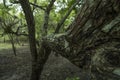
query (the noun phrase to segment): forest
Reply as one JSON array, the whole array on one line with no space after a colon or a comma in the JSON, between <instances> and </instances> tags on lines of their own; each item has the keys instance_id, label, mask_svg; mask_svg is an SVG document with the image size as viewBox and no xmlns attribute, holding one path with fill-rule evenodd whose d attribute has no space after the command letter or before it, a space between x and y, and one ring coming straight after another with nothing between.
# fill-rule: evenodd
<instances>
[{"instance_id":1,"label":"forest","mask_svg":"<svg viewBox=\"0 0 120 80\"><path fill-rule=\"evenodd\" d=\"M120 0L0 0L0 80L120 80Z\"/></svg>"}]
</instances>

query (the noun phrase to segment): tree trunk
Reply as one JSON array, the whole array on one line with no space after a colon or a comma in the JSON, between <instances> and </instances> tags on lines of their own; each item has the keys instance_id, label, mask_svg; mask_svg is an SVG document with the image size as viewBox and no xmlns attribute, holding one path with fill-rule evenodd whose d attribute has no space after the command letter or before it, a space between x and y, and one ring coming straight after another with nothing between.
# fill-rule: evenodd
<instances>
[{"instance_id":1,"label":"tree trunk","mask_svg":"<svg viewBox=\"0 0 120 80\"><path fill-rule=\"evenodd\" d=\"M54 36L54 41L50 39L49 39L46 41L49 47L53 50L60 54L67 59L80 68L89 71L89 72L91 76L91 80L119 80L120 78L120 73L116 73L120 71L120 0L84 0L84 1L76 18L73 22L69 27L67 32L63 34L58 35L60 34Z\"/></svg>"},{"instance_id":2,"label":"tree trunk","mask_svg":"<svg viewBox=\"0 0 120 80\"><path fill-rule=\"evenodd\" d=\"M25 14L25 17L27 22L29 37L30 49L32 57L32 70L31 79L29 80L39 80L40 78L41 73L43 69L44 65L46 62L50 53L51 53L51 49L48 47L47 47L45 42L43 41L41 41L40 50L41 51L37 51L36 45L35 34L35 24L33 14L31 10L29 0L19 0ZM53 5L55 1L56 0L51 0L51 1L46 10L45 11L45 16L44 20L45 18L44 23L42 29L42 38L47 35L47 30L49 17L50 11L51 10Z\"/></svg>"},{"instance_id":3,"label":"tree trunk","mask_svg":"<svg viewBox=\"0 0 120 80\"><path fill-rule=\"evenodd\" d=\"M31 80L39 80L39 75L38 72L39 74L38 69L37 58L38 60L37 54L38 56L37 51L36 45L35 32L35 24L33 14L30 7L29 2L28 0L19 0L24 12L27 24L28 28L29 38L30 48L32 59L32 69Z\"/></svg>"},{"instance_id":4,"label":"tree trunk","mask_svg":"<svg viewBox=\"0 0 120 80\"><path fill-rule=\"evenodd\" d=\"M17 56L16 49L14 41L13 36L12 34L8 34L8 36L10 40L12 47L14 55Z\"/></svg>"}]
</instances>

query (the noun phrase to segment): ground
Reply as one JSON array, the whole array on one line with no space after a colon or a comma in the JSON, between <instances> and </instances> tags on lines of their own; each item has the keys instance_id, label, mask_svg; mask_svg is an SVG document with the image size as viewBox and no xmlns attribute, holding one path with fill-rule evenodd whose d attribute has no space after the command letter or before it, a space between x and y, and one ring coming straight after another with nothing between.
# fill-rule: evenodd
<instances>
[{"instance_id":1,"label":"ground","mask_svg":"<svg viewBox=\"0 0 120 80\"><path fill-rule=\"evenodd\" d=\"M28 45L21 46L17 46L17 56L14 56L12 49L10 48L10 44L0 44L0 80L29 80L31 71L31 58L29 49ZM87 76L86 75L85 77L86 73L81 72L81 70L72 64L67 60L59 55L60 56L55 56L54 53L50 53L52 54L50 55L48 60L44 67L44 69L41 76L41 80L67 80L65 79L69 80L67 78L81 78L76 80L89 80ZM74 80L72 79L71 79L70 80Z\"/></svg>"}]
</instances>

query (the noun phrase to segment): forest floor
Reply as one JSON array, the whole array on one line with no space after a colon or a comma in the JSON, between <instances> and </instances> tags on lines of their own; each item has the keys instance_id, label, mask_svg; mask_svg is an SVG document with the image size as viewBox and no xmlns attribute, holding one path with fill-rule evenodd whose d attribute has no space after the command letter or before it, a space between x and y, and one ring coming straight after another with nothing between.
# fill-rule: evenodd
<instances>
[{"instance_id":1,"label":"forest floor","mask_svg":"<svg viewBox=\"0 0 120 80\"><path fill-rule=\"evenodd\" d=\"M17 56L14 56L12 49L9 47L8 47L9 45L4 46L0 44L0 80L29 80L31 71L31 58L29 48L28 46L21 46L17 47ZM49 58L44 67L44 69L41 76L41 80L89 80L91 79L87 78L86 73L83 72L82 73L80 69L72 64L67 60L59 55L60 56L55 56L54 53L51 53L50 57L49 55ZM79 79L71 79L73 78L81 78ZM72 78L70 79L67 78Z\"/></svg>"}]
</instances>

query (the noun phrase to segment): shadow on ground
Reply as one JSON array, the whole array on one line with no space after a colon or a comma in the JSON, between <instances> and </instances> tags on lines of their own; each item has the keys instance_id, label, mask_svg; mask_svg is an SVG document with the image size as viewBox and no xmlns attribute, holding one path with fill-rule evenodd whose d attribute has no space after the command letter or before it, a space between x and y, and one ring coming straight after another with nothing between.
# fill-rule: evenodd
<instances>
[{"instance_id":1,"label":"shadow on ground","mask_svg":"<svg viewBox=\"0 0 120 80\"><path fill-rule=\"evenodd\" d=\"M30 75L31 71L31 58L29 50L29 48L25 46L24 46L21 48L17 49L17 56L14 56L12 50L10 49L4 49L0 50L0 80L29 80ZM67 60L64 58L60 56L56 57L53 52L49 57L48 61L47 62L44 67L44 69L41 76L41 80L64 80L69 77L70 78L76 77L80 77L80 80L90 80L88 79L87 78L86 73L82 73L81 70L72 64Z\"/></svg>"}]
</instances>

